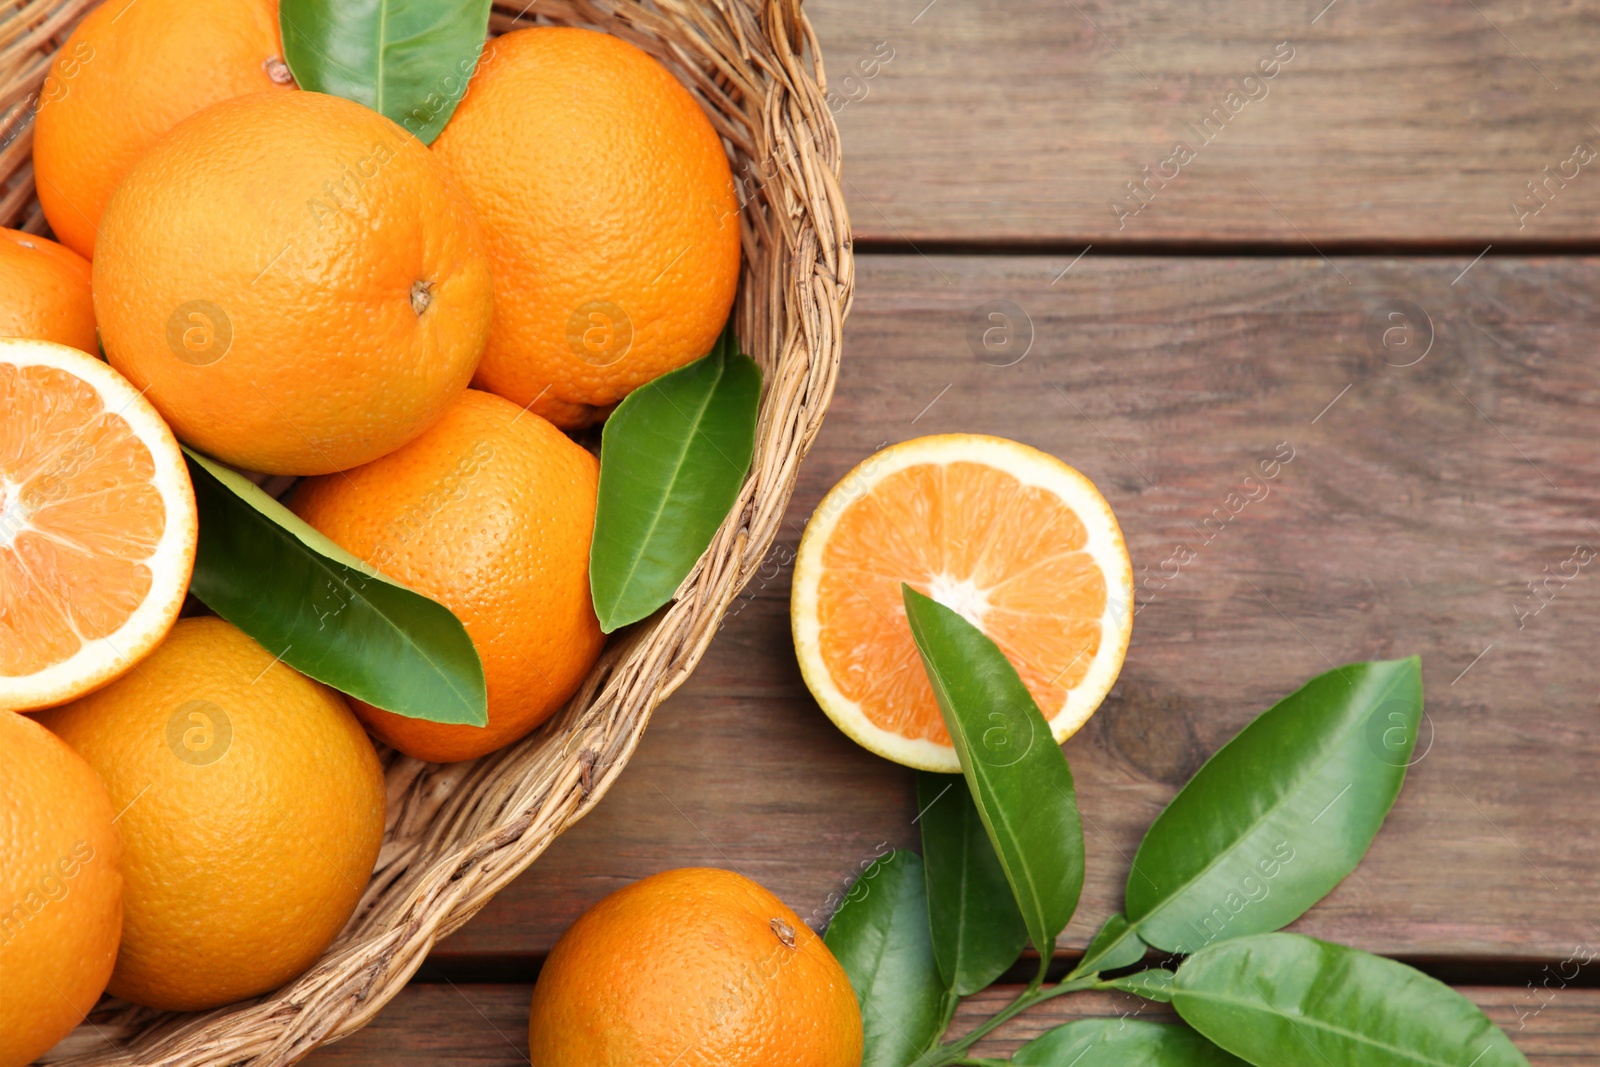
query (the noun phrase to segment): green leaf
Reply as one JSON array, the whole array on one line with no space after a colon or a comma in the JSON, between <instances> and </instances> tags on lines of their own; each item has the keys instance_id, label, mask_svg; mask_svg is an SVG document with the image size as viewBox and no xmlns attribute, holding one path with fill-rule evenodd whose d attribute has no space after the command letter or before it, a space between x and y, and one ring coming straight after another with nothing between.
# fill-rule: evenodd
<instances>
[{"instance_id":1,"label":"green leaf","mask_svg":"<svg viewBox=\"0 0 1600 1067\"><path fill-rule=\"evenodd\" d=\"M852 886L826 930L824 941L847 973L860 1003L865 1033L863 1067L906 1067L936 1040L943 1025L944 984L940 978L931 943L922 861L914 852L892 851L873 863Z\"/></svg>"},{"instance_id":2,"label":"green leaf","mask_svg":"<svg viewBox=\"0 0 1600 1067\"><path fill-rule=\"evenodd\" d=\"M1081 892L1084 868L1082 832L1071 771L1044 718L1012 664L989 638L956 612L902 584L903 599L911 629L972 796L1034 944L1046 964L1053 953L1056 937L1072 918Z\"/></svg>"},{"instance_id":3,"label":"green leaf","mask_svg":"<svg viewBox=\"0 0 1600 1067\"><path fill-rule=\"evenodd\" d=\"M1013 1055L1012 1062L1020 1067L1242 1067L1242 1062L1186 1027L1125 1018L1080 1020L1052 1029L1025 1045Z\"/></svg>"},{"instance_id":4,"label":"green leaf","mask_svg":"<svg viewBox=\"0 0 1600 1067\"><path fill-rule=\"evenodd\" d=\"M1418 733L1423 703L1419 660L1412 659L1352 664L1318 676L1262 714L1221 749L1196 774L1149 829L1133 862L1126 890L1126 916L1144 942L1169 951L1194 953L1213 941L1276 930L1295 920L1351 872L1365 853L1400 791Z\"/></svg>"},{"instance_id":5,"label":"green leaf","mask_svg":"<svg viewBox=\"0 0 1600 1067\"><path fill-rule=\"evenodd\" d=\"M1109 917L1091 941L1080 963L1070 974L1069 978L1096 972L1113 970L1139 963L1144 957L1147 947L1121 913Z\"/></svg>"},{"instance_id":6,"label":"green leaf","mask_svg":"<svg viewBox=\"0 0 1600 1067\"><path fill-rule=\"evenodd\" d=\"M590 583L596 612L606 633L643 618L672 599L736 501L753 455L762 374L752 359L740 353L730 325L709 355L652 381L627 396L608 419L603 432L598 506L590 560Z\"/></svg>"},{"instance_id":7,"label":"green leaf","mask_svg":"<svg viewBox=\"0 0 1600 1067\"><path fill-rule=\"evenodd\" d=\"M485 683L480 657L458 618L442 605L387 578L319 533L242 475L185 448L199 514L199 541L191 588L197 598L297 670L365 702L402 715L444 723L484 726L487 722Z\"/></svg>"},{"instance_id":8,"label":"green leaf","mask_svg":"<svg viewBox=\"0 0 1600 1067\"><path fill-rule=\"evenodd\" d=\"M448 4L430 0L280 0L279 15L287 65L300 88L345 97L381 113L426 143L433 142L462 98L486 41L491 0L454 0Z\"/></svg>"},{"instance_id":9,"label":"green leaf","mask_svg":"<svg viewBox=\"0 0 1600 1067\"><path fill-rule=\"evenodd\" d=\"M1010 892L1006 877L962 776L918 772L918 803L929 912L935 954L944 983L958 996L966 996L988 987L1018 959L1028 940L1028 930Z\"/></svg>"},{"instance_id":10,"label":"green leaf","mask_svg":"<svg viewBox=\"0 0 1600 1067\"><path fill-rule=\"evenodd\" d=\"M1174 972L1161 968L1154 968L1100 983L1094 988L1101 989L1115 989L1134 994L1150 1000L1170 1003Z\"/></svg>"},{"instance_id":11,"label":"green leaf","mask_svg":"<svg viewBox=\"0 0 1600 1067\"><path fill-rule=\"evenodd\" d=\"M1347 947L1289 934L1266 934L1215 944L1187 959L1176 974L1172 1002L1183 1018L1214 1042L1260 1067L1290 1063L1318 1064L1327 1067L1528 1067L1527 1060L1481 1010L1449 987L1405 965Z\"/></svg>"}]
</instances>

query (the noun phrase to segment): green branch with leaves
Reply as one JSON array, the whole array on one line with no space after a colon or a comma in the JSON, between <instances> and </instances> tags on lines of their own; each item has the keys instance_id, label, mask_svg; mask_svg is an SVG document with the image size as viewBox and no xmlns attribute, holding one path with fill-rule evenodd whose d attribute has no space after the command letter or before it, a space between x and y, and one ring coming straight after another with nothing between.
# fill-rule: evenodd
<instances>
[{"instance_id":1,"label":"green branch with leaves","mask_svg":"<svg viewBox=\"0 0 1600 1067\"><path fill-rule=\"evenodd\" d=\"M844 965L861 1001L866 1040L863 1067L945 1067L1010 1063L1030 1067L1224 1067L1246 1063L1264 1067L1527 1067L1527 1061L1482 1011L1451 988L1407 966L1344 946L1277 932L1306 912L1358 865L1400 792L1423 714L1419 659L1349 664L1315 678L1256 718L1202 767L1150 827L1131 865L1123 912L1106 918L1077 966L1058 982L1046 982L1058 938L1076 911L1085 873L1082 831L1071 770L1037 706L1012 665L991 640L955 612L903 586L910 627L962 767L961 775L918 775L922 854L897 850L877 860L856 882L829 924L825 941ZM1009 1020L1054 996L1111 988L1173 1005L1185 1026L1130 1019L1080 1019L1045 1032L1005 1060L972 1057L973 1046ZM944 1040L960 999L993 985L1032 942L1041 960L1034 978L1010 1004L958 1040ZM1159 967L1113 976L1141 964L1149 949L1185 957L1175 971Z\"/></svg>"}]
</instances>

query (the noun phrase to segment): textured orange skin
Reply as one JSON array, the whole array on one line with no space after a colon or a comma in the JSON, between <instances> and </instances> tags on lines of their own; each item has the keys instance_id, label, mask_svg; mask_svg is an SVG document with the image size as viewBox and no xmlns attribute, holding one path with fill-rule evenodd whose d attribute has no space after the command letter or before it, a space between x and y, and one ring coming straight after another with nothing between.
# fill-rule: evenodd
<instances>
[{"instance_id":1,"label":"textured orange skin","mask_svg":"<svg viewBox=\"0 0 1600 1067\"><path fill-rule=\"evenodd\" d=\"M104 786L89 765L41 725L15 712L0 711L0 1067L24 1067L72 1030L93 1007L113 970L122 922L121 848L113 824L114 812Z\"/></svg>"},{"instance_id":2,"label":"textured orange skin","mask_svg":"<svg viewBox=\"0 0 1600 1067\"><path fill-rule=\"evenodd\" d=\"M273 82L266 70L267 61L283 57L276 0L111 0L87 15L57 54L41 90L32 154L40 202L54 232L65 245L87 258L93 258L97 226L115 186L145 150L181 120L211 104L246 93L293 88Z\"/></svg>"},{"instance_id":3,"label":"textured orange skin","mask_svg":"<svg viewBox=\"0 0 1600 1067\"><path fill-rule=\"evenodd\" d=\"M726 870L691 868L658 873L610 894L578 919L559 940L542 969L532 999L529 1026L531 1067L574 1067L579 1064L660 1067L861 1067L864 1033L857 1000L845 973L824 943L782 902L755 882ZM772 920L787 924L794 946L782 942Z\"/></svg>"},{"instance_id":4,"label":"textured orange skin","mask_svg":"<svg viewBox=\"0 0 1600 1067\"><path fill-rule=\"evenodd\" d=\"M144 155L116 189L102 222L93 280L96 313L109 361L147 395L181 439L236 466L276 474L315 474L347 469L388 453L425 430L470 382L489 327L492 285L480 226L469 204L447 185L448 175L421 143L382 115L341 98L301 91L253 94L221 102L181 122ZM213 327L188 354L185 323ZM432 285L420 315L412 306L417 283ZM226 349L217 320L232 325ZM194 301L207 304L199 321Z\"/></svg>"},{"instance_id":5,"label":"textured orange skin","mask_svg":"<svg viewBox=\"0 0 1600 1067\"><path fill-rule=\"evenodd\" d=\"M120 815L117 825L124 844L125 921L121 951L108 989L128 1001L168 1010L202 1010L275 989L313 964L351 916L375 864L383 832L385 796L382 770L371 743L339 694L289 668L235 627L213 616L181 619L158 649L116 682L84 698L36 716L98 770ZM181 709L195 700L210 701L226 715L232 733L219 759L202 765L181 758L168 733L177 717L179 734L195 725ZM213 721L212 744L223 744L219 717L207 711Z\"/></svg>"},{"instance_id":6,"label":"textured orange skin","mask_svg":"<svg viewBox=\"0 0 1600 1067\"><path fill-rule=\"evenodd\" d=\"M352 700L358 714L376 736L408 755L439 763L475 758L522 737L544 721L578 689L605 642L593 609L588 580L588 558L598 489L598 461L545 420L491 394L469 389L427 433L397 452L356 470L301 482L290 503L294 512L341 546L401 582L447 605L461 620L484 662L489 724L485 727L441 724L397 715Z\"/></svg>"},{"instance_id":7,"label":"textured orange skin","mask_svg":"<svg viewBox=\"0 0 1600 1067\"><path fill-rule=\"evenodd\" d=\"M88 261L70 249L34 234L0 228L0 337L23 337L54 341L98 356Z\"/></svg>"},{"instance_id":8,"label":"textured orange skin","mask_svg":"<svg viewBox=\"0 0 1600 1067\"><path fill-rule=\"evenodd\" d=\"M619 38L583 29L546 27L515 31L491 41L458 109L432 148L456 176L484 220L495 276L495 321L474 385L506 397L566 428L590 423L635 387L708 353L731 309L740 269L739 207L726 154L713 126L690 94L660 63ZM583 322L569 338L574 313L595 301L621 310L632 325L632 343L618 358L604 349L593 361L582 354Z\"/></svg>"}]
</instances>

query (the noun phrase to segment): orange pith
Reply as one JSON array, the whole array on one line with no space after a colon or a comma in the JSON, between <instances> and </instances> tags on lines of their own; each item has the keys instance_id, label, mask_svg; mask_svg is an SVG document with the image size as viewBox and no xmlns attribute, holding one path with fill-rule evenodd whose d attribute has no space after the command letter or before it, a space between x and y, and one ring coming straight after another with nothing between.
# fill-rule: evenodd
<instances>
[{"instance_id":1,"label":"orange pith","mask_svg":"<svg viewBox=\"0 0 1600 1067\"><path fill-rule=\"evenodd\" d=\"M85 642L109 636L125 623L150 592L153 577L148 561L160 543L166 522L166 508L154 484L156 467L150 452L120 413L109 411L90 384L56 367L0 365L0 482L0 675L28 675L72 656Z\"/></svg>"},{"instance_id":2,"label":"orange pith","mask_svg":"<svg viewBox=\"0 0 1600 1067\"><path fill-rule=\"evenodd\" d=\"M995 468L972 462L914 465L888 475L842 511L824 552L818 599L821 655L836 685L876 726L900 735L948 745L950 741L906 621L900 593L901 581L957 609L993 639L1014 665L1048 718L1064 705L1068 692L1083 679L1100 646L1107 591L1105 575L1085 549L1088 534L1077 514L1058 496Z\"/></svg>"}]
</instances>

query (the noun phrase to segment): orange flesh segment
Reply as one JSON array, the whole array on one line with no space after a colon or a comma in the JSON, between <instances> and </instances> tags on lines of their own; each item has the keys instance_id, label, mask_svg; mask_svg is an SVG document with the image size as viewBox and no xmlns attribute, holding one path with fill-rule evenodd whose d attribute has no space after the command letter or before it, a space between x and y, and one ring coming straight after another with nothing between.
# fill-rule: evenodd
<instances>
[{"instance_id":1,"label":"orange flesh segment","mask_svg":"<svg viewBox=\"0 0 1600 1067\"><path fill-rule=\"evenodd\" d=\"M902 581L958 610L980 627L1011 660L1048 720L1061 710L1071 689L1081 682L1099 650L1107 593L1104 573L1085 549L1088 535L1077 514L1060 497L995 468L968 462L915 465L889 475L842 511L825 547L818 596L821 657L835 685L875 726L899 735L947 745L951 743L910 633L899 588Z\"/></svg>"},{"instance_id":2,"label":"orange flesh segment","mask_svg":"<svg viewBox=\"0 0 1600 1067\"><path fill-rule=\"evenodd\" d=\"M88 383L61 369L0 364L0 537L0 676L26 676L71 657L87 642L116 632L149 593L153 578L148 562L159 544L166 522L165 507L155 483L155 465L150 451L121 416L105 410L101 397Z\"/></svg>"}]
</instances>

